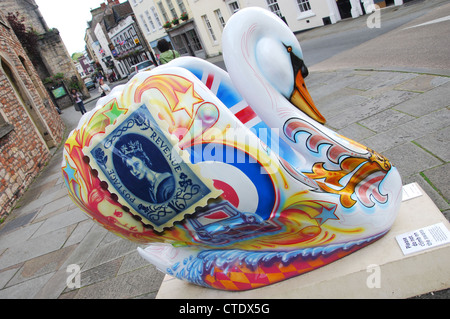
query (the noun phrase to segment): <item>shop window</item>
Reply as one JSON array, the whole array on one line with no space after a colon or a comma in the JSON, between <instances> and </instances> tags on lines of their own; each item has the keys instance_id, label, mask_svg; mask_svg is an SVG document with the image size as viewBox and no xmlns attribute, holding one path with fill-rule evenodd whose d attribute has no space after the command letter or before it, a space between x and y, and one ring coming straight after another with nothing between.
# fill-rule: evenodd
<instances>
[{"instance_id":1,"label":"shop window","mask_svg":"<svg viewBox=\"0 0 450 319\"><path fill-rule=\"evenodd\" d=\"M188 54L188 51L182 39L181 35L177 35L179 36L173 36L172 39L174 43L175 49L182 55Z\"/></svg>"},{"instance_id":2,"label":"shop window","mask_svg":"<svg viewBox=\"0 0 450 319\"><path fill-rule=\"evenodd\" d=\"M203 48L195 30L190 30L186 32L187 35L194 51L199 51L203 49Z\"/></svg>"}]
</instances>

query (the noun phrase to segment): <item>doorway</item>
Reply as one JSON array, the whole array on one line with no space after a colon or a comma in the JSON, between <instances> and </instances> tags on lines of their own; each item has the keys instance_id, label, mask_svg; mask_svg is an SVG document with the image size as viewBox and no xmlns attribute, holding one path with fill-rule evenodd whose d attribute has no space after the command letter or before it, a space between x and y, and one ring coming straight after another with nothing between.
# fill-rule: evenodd
<instances>
[{"instance_id":1,"label":"doorway","mask_svg":"<svg viewBox=\"0 0 450 319\"><path fill-rule=\"evenodd\" d=\"M352 6L350 0L336 0L336 4L337 4L341 19L345 19L350 18L352 17L351 12Z\"/></svg>"},{"instance_id":2,"label":"doorway","mask_svg":"<svg viewBox=\"0 0 450 319\"><path fill-rule=\"evenodd\" d=\"M201 40L196 31L194 23L186 23L181 26L170 32L170 36L172 40L175 51L176 49L182 56L184 55L195 56L201 58L206 58L206 53L203 47Z\"/></svg>"},{"instance_id":3,"label":"doorway","mask_svg":"<svg viewBox=\"0 0 450 319\"><path fill-rule=\"evenodd\" d=\"M54 147L55 143L46 125L43 121L34 104L30 99L20 81L18 81L13 71L10 67L8 63L7 64L3 58L0 61L0 65L4 72L11 85L13 91L15 91L18 102L23 106L30 119L34 125L38 132L41 138L45 143L48 148Z\"/></svg>"}]
</instances>

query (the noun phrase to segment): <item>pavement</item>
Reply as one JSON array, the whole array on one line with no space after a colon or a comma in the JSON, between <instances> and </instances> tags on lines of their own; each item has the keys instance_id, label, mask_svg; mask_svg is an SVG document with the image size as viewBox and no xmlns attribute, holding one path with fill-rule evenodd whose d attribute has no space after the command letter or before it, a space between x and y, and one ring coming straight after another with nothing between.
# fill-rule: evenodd
<instances>
[{"instance_id":1,"label":"pavement","mask_svg":"<svg viewBox=\"0 0 450 319\"><path fill-rule=\"evenodd\" d=\"M156 296L164 275L141 258L135 250L139 245L118 237L92 221L68 197L61 172L62 148L55 148L53 158L29 188L16 207L0 227L0 298L23 299L120 299L125 298L152 299ZM306 84L318 108L327 120L327 125L341 134L357 141L383 154L399 169L404 185L415 181L423 188L446 217L450 219L450 150L448 146L450 133L450 83L449 70L426 72L415 72L406 70L382 69L349 69L312 71L306 80ZM67 126L67 135L76 125L81 115L71 107L63 110L62 116ZM418 298L448 298L448 289L442 292L435 292ZM97 97L94 92L92 97L86 102L87 110L94 108ZM75 276L75 269L80 269L80 277Z\"/></svg>"}]
</instances>

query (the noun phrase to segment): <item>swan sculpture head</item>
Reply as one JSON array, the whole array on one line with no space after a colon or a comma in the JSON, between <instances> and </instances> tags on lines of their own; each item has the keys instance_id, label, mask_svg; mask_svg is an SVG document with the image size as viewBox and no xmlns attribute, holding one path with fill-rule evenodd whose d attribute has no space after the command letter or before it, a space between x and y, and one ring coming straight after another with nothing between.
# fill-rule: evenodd
<instances>
[{"instance_id":1,"label":"swan sculpture head","mask_svg":"<svg viewBox=\"0 0 450 319\"><path fill-rule=\"evenodd\" d=\"M268 285L325 265L370 244L385 234L394 222L401 199L401 179L395 167L383 156L326 128L323 124L325 120L316 108L304 84L308 72L297 39L277 16L261 9L249 8L238 12L229 20L223 34L223 51L228 73L205 61L190 57L178 58L166 65L136 75L126 85L118 86L107 96L100 99L95 109L84 115L64 145L62 172L71 198L90 216L109 230L125 238L149 246L137 249L143 257L163 271L180 279L203 286L228 290L246 290Z\"/></svg>"},{"instance_id":2,"label":"swan sculpture head","mask_svg":"<svg viewBox=\"0 0 450 319\"><path fill-rule=\"evenodd\" d=\"M259 99L269 98L278 93L304 113L324 125L325 119L317 109L305 85L304 78L306 78L309 72L303 60L303 54L298 41L295 36L281 19L273 19L273 14L264 9L254 8L241 10L241 14L234 14L226 26L223 35L223 44L224 56L228 72L232 74L245 74L244 78L232 76L237 88L242 87L240 84L251 78L253 85L259 84L267 92L259 97ZM246 63L232 63L236 59L243 59ZM258 100L258 104L264 103Z\"/></svg>"}]
</instances>

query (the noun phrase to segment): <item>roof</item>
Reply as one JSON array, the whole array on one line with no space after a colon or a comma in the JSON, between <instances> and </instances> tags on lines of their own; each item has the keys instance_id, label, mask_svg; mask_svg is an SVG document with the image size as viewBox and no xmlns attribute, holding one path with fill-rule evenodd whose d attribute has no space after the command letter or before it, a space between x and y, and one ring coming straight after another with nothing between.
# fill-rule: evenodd
<instances>
[{"instance_id":1,"label":"roof","mask_svg":"<svg viewBox=\"0 0 450 319\"><path fill-rule=\"evenodd\" d=\"M133 14L133 11L129 2L128 1L126 2L111 6L111 10L105 10L104 21L105 26L107 31L114 27L123 19L127 17L132 14Z\"/></svg>"}]
</instances>

